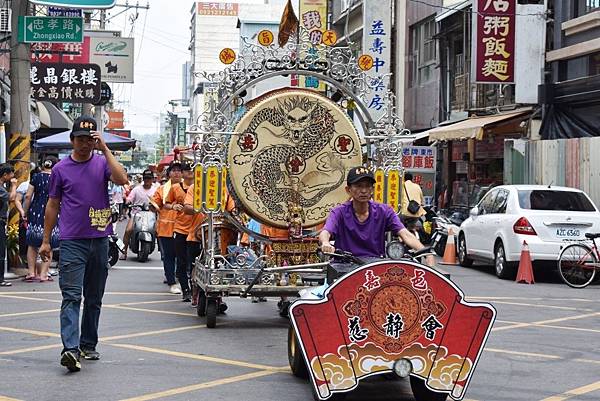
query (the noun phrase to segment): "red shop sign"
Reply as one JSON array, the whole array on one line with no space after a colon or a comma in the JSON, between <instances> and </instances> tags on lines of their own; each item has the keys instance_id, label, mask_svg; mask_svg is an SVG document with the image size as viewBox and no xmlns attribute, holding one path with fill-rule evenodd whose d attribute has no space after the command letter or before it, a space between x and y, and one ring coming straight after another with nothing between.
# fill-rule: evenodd
<instances>
[{"instance_id":1,"label":"red shop sign","mask_svg":"<svg viewBox=\"0 0 600 401\"><path fill-rule=\"evenodd\" d=\"M479 83L514 83L515 54L516 6L516 0L474 0L473 36L472 40L474 57L475 81Z\"/></svg>"}]
</instances>

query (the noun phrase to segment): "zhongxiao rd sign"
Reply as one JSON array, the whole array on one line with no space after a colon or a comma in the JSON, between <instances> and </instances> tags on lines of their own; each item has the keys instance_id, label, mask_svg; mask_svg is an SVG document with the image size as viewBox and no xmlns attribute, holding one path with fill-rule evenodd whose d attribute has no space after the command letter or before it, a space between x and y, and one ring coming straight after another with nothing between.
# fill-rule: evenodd
<instances>
[{"instance_id":1,"label":"zhongxiao rd sign","mask_svg":"<svg viewBox=\"0 0 600 401\"><path fill-rule=\"evenodd\" d=\"M18 38L20 42L30 43L39 42L58 42L62 43L73 42L79 43L83 41L83 19L79 17L43 17L21 16L19 19L19 25Z\"/></svg>"}]
</instances>

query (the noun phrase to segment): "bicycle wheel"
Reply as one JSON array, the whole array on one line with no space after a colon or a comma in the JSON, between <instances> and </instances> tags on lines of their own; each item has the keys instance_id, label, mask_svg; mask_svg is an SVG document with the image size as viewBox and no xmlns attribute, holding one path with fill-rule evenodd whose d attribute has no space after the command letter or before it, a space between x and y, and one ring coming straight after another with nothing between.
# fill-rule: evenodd
<instances>
[{"instance_id":1,"label":"bicycle wheel","mask_svg":"<svg viewBox=\"0 0 600 401\"><path fill-rule=\"evenodd\" d=\"M570 244L561 251L558 262L558 267L559 273L563 281L572 288L584 288L592 282L596 273L597 258L592 249L586 245L582 244Z\"/></svg>"}]
</instances>

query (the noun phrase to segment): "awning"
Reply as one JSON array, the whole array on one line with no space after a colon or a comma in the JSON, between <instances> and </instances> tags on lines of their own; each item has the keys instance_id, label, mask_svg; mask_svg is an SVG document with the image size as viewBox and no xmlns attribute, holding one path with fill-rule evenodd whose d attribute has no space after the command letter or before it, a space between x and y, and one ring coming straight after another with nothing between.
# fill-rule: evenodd
<instances>
[{"instance_id":1,"label":"awning","mask_svg":"<svg viewBox=\"0 0 600 401\"><path fill-rule=\"evenodd\" d=\"M34 148L38 150L51 151L55 151L68 149L72 149L72 145L70 141L70 135L71 131L69 130L35 141ZM125 151L135 147L136 143L135 139L131 139L122 137L105 132L104 131L103 137L109 149L119 151Z\"/></svg>"},{"instance_id":2,"label":"awning","mask_svg":"<svg viewBox=\"0 0 600 401\"><path fill-rule=\"evenodd\" d=\"M72 129L73 122L69 116L50 102L46 101L34 101L33 108L39 119L42 128L57 129L61 129L68 130Z\"/></svg>"},{"instance_id":3,"label":"awning","mask_svg":"<svg viewBox=\"0 0 600 401\"><path fill-rule=\"evenodd\" d=\"M485 133L491 132L492 129L507 125L509 129L502 133L520 133L524 132L523 127L518 126L522 121L529 117L531 109L518 111L488 116L478 117L471 117L465 120L450 125L437 127L428 131L430 142L443 140L464 140L473 138L479 140L483 139Z\"/></svg>"},{"instance_id":4,"label":"awning","mask_svg":"<svg viewBox=\"0 0 600 401\"><path fill-rule=\"evenodd\" d=\"M443 11L436 16L435 19L436 22L439 22L448 17L463 9L472 4L472 0L465 0L467 1L458 2L457 4L448 6L443 9Z\"/></svg>"}]
</instances>

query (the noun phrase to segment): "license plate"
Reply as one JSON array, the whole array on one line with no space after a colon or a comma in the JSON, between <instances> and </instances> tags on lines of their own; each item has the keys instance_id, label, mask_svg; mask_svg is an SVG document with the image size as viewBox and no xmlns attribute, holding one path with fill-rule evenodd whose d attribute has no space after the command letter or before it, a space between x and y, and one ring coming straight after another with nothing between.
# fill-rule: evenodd
<instances>
[{"instance_id":1,"label":"license plate","mask_svg":"<svg viewBox=\"0 0 600 401\"><path fill-rule=\"evenodd\" d=\"M578 238L582 237L584 232L581 229L577 228L561 227L560 228L556 228L556 236L559 238Z\"/></svg>"}]
</instances>

